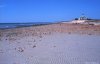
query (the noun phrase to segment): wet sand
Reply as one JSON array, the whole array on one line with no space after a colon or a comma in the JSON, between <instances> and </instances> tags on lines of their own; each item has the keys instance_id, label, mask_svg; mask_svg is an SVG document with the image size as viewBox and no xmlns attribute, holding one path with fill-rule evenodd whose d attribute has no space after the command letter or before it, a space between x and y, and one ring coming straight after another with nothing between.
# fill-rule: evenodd
<instances>
[{"instance_id":1,"label":"wet sand","mask_svg":"<svg viewBox=\"0 0 100 64\"><path fill-rule=\"evenodd\" d=\"M12 29L0 30L0 64L100 64L100 30L100 25L90 25L72 24L67 24L64 23L60 24L56 24L40 26L32 27L18 28Z\"/></svg>"}]
</instances>

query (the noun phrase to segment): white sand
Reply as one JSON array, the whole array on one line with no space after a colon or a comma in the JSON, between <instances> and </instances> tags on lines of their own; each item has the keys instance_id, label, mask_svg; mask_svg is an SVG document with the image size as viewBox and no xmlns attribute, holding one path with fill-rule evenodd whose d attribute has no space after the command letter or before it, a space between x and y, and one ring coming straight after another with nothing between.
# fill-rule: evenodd
<instances>
[{"instance_id":1,"label":"white sand","mask_svg":"<svg viewBox=\"0 0 100 64\"><path fill-rule=\"evenodd\" d=\"M7 37L3 36L0 42L0 64L100 64L100 36L92 35L80 35L74 34L58 33L53 33L50 35L43 35L39 37L37 36L27 36L22 38L18 37L13 37L13 39L9 40L5 40L8 39ZM14 39L15 38L17 39Z\"/></svg>"}]
</instances>

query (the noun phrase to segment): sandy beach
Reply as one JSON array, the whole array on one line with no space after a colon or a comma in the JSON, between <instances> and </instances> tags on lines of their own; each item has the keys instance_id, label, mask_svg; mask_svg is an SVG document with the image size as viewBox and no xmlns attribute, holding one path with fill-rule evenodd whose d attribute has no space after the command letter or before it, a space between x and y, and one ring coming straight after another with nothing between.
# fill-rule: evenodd
<instances>
[{"instance_id":1,"label":"sandy beach","mask_svg":"<svg viewBox=\"0 0 100 64\"><path fill-rule=\"evenodd\" d=\"M100 25L90 25L76 24L64 23L60 23L58 24L44 25L40 26L36 26L26 27L10 29L0 30L0 64L100 64Z\"/></svg>"}]
</instances>

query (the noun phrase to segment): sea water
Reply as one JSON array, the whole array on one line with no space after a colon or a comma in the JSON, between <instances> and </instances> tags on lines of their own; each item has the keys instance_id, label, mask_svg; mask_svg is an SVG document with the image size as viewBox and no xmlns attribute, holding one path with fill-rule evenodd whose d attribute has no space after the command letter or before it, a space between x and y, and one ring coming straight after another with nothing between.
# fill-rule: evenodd
<instances>
[{"instance_id":1,"label":"sea water","mask_svg":"<svg viewBox=\"0 0 100 64\"><path fill-rule=\"evenodd\" d=\"M35 26L40 25L51 24L48 22L36 22L32 23L0 23L0 29L4 29L13 28L22 27Z\"/></svg>"},{"instance_id":2,"label":"sea water","mask_svg":"<svg viewBox=\"0 0 100 64\"><path fill-rule=\"evenodd\" d=\"M30 26L34 24L31 23L0 23L0 28L14 28L24 26Z\"/></svg>"}]
</instances>

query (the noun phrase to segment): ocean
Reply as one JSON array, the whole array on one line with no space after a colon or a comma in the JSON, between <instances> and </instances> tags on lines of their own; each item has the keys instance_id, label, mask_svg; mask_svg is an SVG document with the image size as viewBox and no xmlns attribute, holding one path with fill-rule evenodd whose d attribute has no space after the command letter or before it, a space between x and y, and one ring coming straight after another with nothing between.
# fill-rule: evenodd
<instances>
[{"instance_id":1,"label":"ocean","mask_svg":"<svg viewBox=\"0 0 100 64\"><path fill-rule=\"evenodd\" d=\"M38 26L42 25L51 24L50 22L35 22L33 23L0 23L0 29L9 29L14 28L25 27L34 26Z\"/></svg>"}]
</instances>

